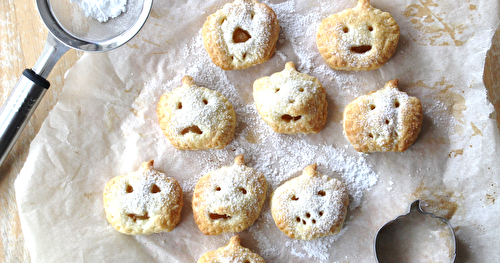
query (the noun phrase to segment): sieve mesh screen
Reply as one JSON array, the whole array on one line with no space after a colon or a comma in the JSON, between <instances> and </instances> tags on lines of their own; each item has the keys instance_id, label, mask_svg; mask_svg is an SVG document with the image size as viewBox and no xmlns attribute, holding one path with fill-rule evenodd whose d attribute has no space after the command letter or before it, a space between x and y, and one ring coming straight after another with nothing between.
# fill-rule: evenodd
<instances>
[{"instance_id":1,"label":"sieve mesh screen","mask_svg":"<svg viewBox=\"0 0 500 263\"><path fill-rule=\"evenodd\" d=\"M56 21L65 31L74 37L88 41L102 41L114 38L124 33L136 23L141 13L143 6L143 0L127 0L126 11L115 18L111 18L106 22L102 23L91 17L86 17L83 11L76 1L71 3L70 0L46 0L50 6L50 10Z\"/></svg>"}]
</instances>

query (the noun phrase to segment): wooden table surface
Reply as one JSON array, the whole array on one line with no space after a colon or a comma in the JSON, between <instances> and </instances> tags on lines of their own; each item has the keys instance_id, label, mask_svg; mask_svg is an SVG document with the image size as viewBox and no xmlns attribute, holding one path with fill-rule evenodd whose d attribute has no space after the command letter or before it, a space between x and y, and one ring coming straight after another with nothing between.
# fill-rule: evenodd
<instances>
[{"instance_id":1,"label":"wooden table surface","mask_svg":"<svg viewBox=\"0 0 500 263\"><path fill-rule=\"evenodd\" d=\"M27 157L29 145L39 130L41 125L50 111L56 103L64 82L63 75L78 59L83 54L72 50L63 56L51 73L48 79L51 83L51 87L41 103L13 149L0 169L0 262L30 262L29 254L26 248L15 199L14 182ZM0 90L0 106L4 103L23 70L33 66L41 53L48 33L38 14L34 0L1 0L0 5L0 76L1 83ZM500 29L495 34L492 47L486 59L484 80L488 90L499 90L500 62ZM490 91L490 99L499 113L500 111L500 98L492 96ZM495 117L500 124L500 113Z\"/></svg>"}]
</instances>

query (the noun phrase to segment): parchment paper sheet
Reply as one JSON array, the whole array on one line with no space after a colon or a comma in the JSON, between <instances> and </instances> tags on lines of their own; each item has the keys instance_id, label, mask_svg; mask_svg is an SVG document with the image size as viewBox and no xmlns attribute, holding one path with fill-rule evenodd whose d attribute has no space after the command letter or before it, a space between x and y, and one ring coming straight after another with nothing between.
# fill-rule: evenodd
<instances>
[{"instance_id":1,"label":"parchment paper sheet","mask_svg":"<svg viewBox=\"0 0 500 263\"><path fill-rule=\"evenodd\" d=\"M142 31L127 45L111 53L86 55L67 73L64 91L31 146L27 161L16 182L16 195L24 234L33 262L196 262L203 253L224 245L232 235L203 236L194 222L190 204L192 192L197 179L207 172L232 163L235 154L244 154L247 164L264 173L270 184L267 200L260 217L254 225L241 233L243 245L262 255L267 262L374 262L373 239L378 228L398 215L406 212L411 201L417 198L423 199L428 211L450 218L458 236L459 260L463 262L499 262L500 206L498 201L500 165L500 139L496 123L489 115L495 110L488 100L482 78L485 56L499 20L498 1L373 0L372 5L392 14L400 26L401 36L395 55L380 69L368 72L340 72L329 69L317 52L315 34L320 21L331 14L356 6L356 1L266 1L277 13L281 28L276 54L266 63L245 70L224 72L211 63L201 42L201 28L205 19L228 1L155 1L152 14ZM141 163L154 158L156 168L179 180L186 196L181 221L173 232L144 236L129 236L118 233L106 221L102 203L102 192L106 182L113 177L135 171ZM307 242L293 241L279 231L270 217L269 194L284 181L300 174L304 166L317 162L319 172L342 180L348 184L351 195L351 203L344 229L338 236ZM358 154L342 135L342 112L345 106L356 97L383 87L385 82L397 78L400 89L421 99L424 110L424 125L416 143L404 153ZM197 84L223 93L235 107L238 123L234 141L222 151L178 151L171 146L157 124L156 105L161 94L180 86L180 79L187 74L191 75ZM323 131L316 135L276 135L266 126L256 113L252 96L252 82L258 78L282 70L287 61L294 61L298 70L318 78L328 92L329 120Z\"/></svg>"}]
</instances>

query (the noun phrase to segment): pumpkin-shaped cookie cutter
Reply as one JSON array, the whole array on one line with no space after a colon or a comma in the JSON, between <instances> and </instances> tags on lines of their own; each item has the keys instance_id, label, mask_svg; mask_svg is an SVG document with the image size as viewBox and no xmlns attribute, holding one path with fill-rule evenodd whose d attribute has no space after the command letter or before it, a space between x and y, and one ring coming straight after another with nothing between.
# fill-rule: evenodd
<instances>
[{"instance_id":1,"label":"pumpkin-shaped cookie cutter","mask_svg":"<svg viewBox=\"0 0 500 263\"><path fill-rule=\"evenodd\" d=\"M449 258L450 262L455 262L457 247L455 233L451 224L445 218L437 216L432 213L426 212L422 210L420 200L416 200L411 203L409 211L407 214L401 215L383 225L377 232L374 243L376 261L379 263L384 263L388 261L385 257L387 253L387 244L384 243L391 233L390 232L394 230L401 221L406 220L412 217L424 217L428 220L436 220L436 222L442 226L442 229L446 229L449 233L441 233L440 237L445 239L448 245L445 247L448 249L447 254ZM405 256L412 257L411 253L409 253ZM402 244L402 246L406 246L408 244ZM392 254L392 257L397 255ZM389 233L388 236L385 232ZM408 236L409 239L411 236Z\"/></svg>"}]
</instances>

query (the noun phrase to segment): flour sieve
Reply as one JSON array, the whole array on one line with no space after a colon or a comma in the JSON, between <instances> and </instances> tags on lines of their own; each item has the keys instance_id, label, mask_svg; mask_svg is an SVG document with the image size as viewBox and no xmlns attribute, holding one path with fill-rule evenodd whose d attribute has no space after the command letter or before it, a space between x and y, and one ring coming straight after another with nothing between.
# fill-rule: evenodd
<instances>
[{"instance_id":1,"label":"flour sieve","mask_svg":"<svg viewBox=\"0 0 500 263\"><path fill-rule=\"evenodd\" d=\"M67 0L35 0L41 17L49 31L48 37L43 51L33 68L24 70L19 80L0 111L0 165L1 165L23 130L50 85L46 79L58 60L71 48L82 51L95 52L103 52L112 50L124 44L135 36L146 22L153 4L153 0L127 0L126 12L103 23L85 16L77 3L71 3Z\"/></svg>"}]
</instances>

